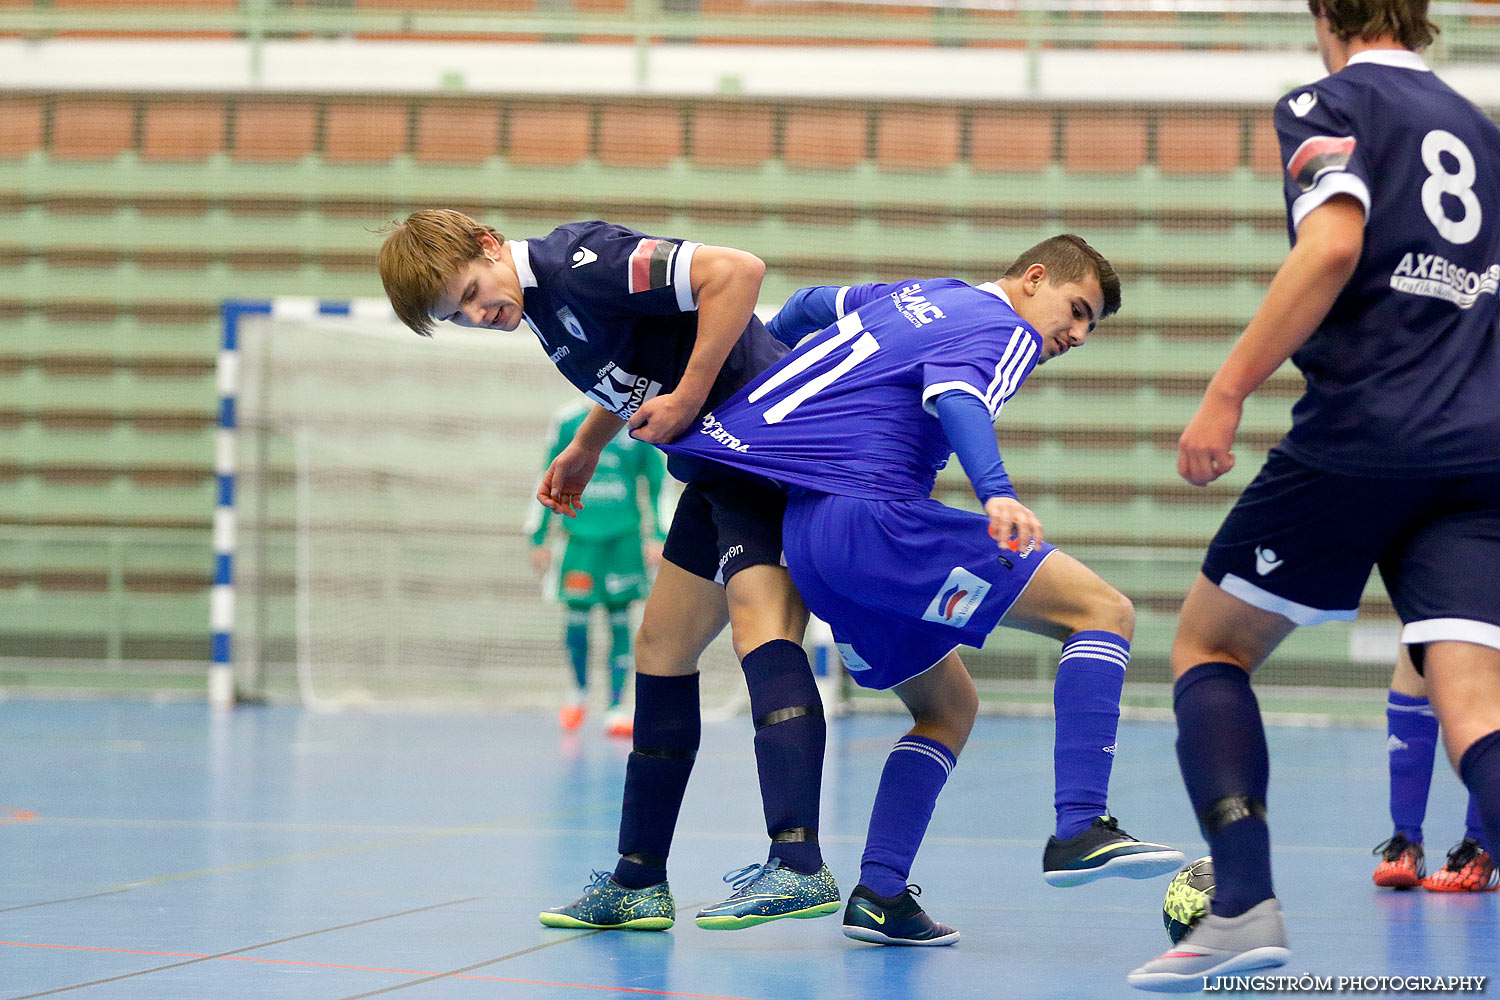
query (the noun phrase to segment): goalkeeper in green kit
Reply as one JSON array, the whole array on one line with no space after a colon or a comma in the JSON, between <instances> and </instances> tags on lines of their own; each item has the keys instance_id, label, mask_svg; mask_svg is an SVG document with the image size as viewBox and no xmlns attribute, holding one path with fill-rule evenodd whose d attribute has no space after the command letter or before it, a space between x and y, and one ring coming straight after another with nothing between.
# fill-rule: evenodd
<instances>
[{"instance_id":1,"label":"goalkeeper in green kit","mask_svg":"<svg viewBox=\"0 0 1500 1000\"><path fill-rule=\"evenodd\" d=\"M561 728L574 731L584 720L588 683L589 629L593 607L605 607L610 627L609 704L605 725L609 736L630 737L633 731L633 716L621 706L624 686L632 668L630 604L645 597L650 583L646 572L659 564L665 534L659 510L665 463L661 452L621 431L602 451L596 472L583 493L583 508L575 518L560 519L568 541L555 577L556 594L567 606L564 639L577 684L558 714ZM525 529L530 533L532 566L544 575L552 566L553 551L547 540L553 516L548 508L533 503ZM544 470L571 441L589 409L580 403L566 405L554 414Z\"/></svg>"}]
</instances>

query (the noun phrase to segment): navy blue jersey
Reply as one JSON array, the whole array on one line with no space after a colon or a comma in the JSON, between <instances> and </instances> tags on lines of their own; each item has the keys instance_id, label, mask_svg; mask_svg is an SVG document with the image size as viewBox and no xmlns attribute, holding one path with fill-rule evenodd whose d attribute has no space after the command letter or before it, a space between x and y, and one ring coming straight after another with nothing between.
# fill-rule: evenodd
<instances>
[{"instance_id":1,"label":"navy blue jersey","mask_svg":"<svg viewBox=\"0 0 1500 1000\"><path fill-rule=\"evenodd\" d=\"M711 459L799 489L874 499L927 498L952 449L931 406L935 398L949 391L965 392L983 401L993 419L1041 359L1041 337L1017 315L1000 289L992 284L971 286L955 279L940 278L853 287L841 295L842 319L807 340L726 403L701 419L699 431L665 447L667 451Z\"/></svg>"},{"instance_id":2,"label":"navy blue jersey","mask_svg":"<svg viewBox=\"0 0 1500 1000\"><path fill-rule=\"evenodd\" d=\"M1478 109L1436 77L1413 51L1359 52L1342 71L1286 95L1275 107L1275 120L1286 170L1284 180L1290 236L1308 213L1336 194L1352 195L1365 206L1364 248L1358 267L1317 330L1291 358L1307 379L1307 392L1296 405L1284 449L1301 463L1330 472L1354 475L1400 472L1455 473L1500 469L1500 201L1500 131Z\"/></svg>"},{"instance_id":3,"label":"navy blue jersey","mask_svg":"<svg viewBox=\"0 0 1500 1000\"><path fill-rule=\"evenodd\" d=\"M610 222L592 221L566 224L540 239L512 241L510 247L523 291L525 317L554 364L569 381L593 401L627 420L647 399L675 390L696 342L697 308L690 285L691 261L699 243L654 237ZM786 351L754 317L727 357L705 403L705 410L721 402Z\"/></svg>"}]
</instances>

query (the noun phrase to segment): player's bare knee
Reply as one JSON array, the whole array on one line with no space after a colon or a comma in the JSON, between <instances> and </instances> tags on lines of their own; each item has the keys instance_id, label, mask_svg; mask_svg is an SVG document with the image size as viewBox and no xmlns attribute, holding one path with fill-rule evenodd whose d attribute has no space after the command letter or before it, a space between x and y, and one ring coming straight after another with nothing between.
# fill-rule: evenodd
<instances>
[{"instance_id":1,"label":"player's bare knee","mask_svg":"<svg viewBox=\"0 0 1500 1000\"><path fill-rule=\"evenodd\" d=\"M692 673L697 669L698 651L688 647L672 629L647 617L642 623L635 636L635 668L638 673L656 676L680 676Z\"/></svg>"},{"instance_id":2,"label":"player's bare knee","mask_svg":"<svg viewBox=\"0 0 1500 1000\"><path fill-rule=\"evenodd\" d=\"M1135 613L1133 602L1123 593L1101 580L1097 580L1097 584L1085 597L1084 604L1072 622L1067 623L1074 631L1095 630L1112 632L1128 640L1132 638L1135 622Z\"/></svg>"}]
</instances>

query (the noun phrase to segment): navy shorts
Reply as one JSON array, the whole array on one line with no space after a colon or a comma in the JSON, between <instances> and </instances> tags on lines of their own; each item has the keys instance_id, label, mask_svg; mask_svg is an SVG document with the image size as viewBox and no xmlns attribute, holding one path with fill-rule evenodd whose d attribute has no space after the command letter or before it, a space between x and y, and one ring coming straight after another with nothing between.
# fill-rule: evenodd
<instances>
[{"instance_id":1,"label":"navy shorts","mask_svg":"<svg viewBox=\"0 0 1500 1000\"><path fill-rule=\"evenodd\" d=\"M663 548L663 559L704 579L724 585L737 572L754 565L782 565L782 522L787 496L769 482L704 471L688 482L675 510Z\"/></svg>"},{"instance_id":2,"label":"navy shorts","mask_svg":"<svg viewBox=\"0 0 1500 1000\"><path fill-rule=\"evenodd\" d=\"M1234 506L1207 551L1202 573L1228 593L1256 607L1282 615L1299 625L1354 618L1372 568L1377 566L1403 626L1401 641L1410 645L1450 640L1500 647L1500 472L1425 477L1349 476L1315 470L1273 448L1265 464Z\"/></svg>"},{"instance_id":3,"label":"navy shorts","mask_svg":"<svg viewBox=\"0 0 1500 1000\"><path fill-rule=\"evenodd\" d=\"M836 644L853 679L863 687L886 690L939 664L958 644L981 646L1031 580L1040 565L1054 549L1050 544L1024 554L1001 550L989 534L989 518L929 500L875 501L845 496L794 494L788 502L784 533L788 570L808 609L831 626Z\"/></svg>"}]
</instances>

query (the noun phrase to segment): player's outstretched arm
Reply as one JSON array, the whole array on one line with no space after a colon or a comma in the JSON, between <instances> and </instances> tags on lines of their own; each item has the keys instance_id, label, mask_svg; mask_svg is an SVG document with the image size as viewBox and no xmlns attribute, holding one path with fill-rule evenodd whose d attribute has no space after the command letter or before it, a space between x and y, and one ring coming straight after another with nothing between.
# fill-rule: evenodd
<instances>
[{"instance_id":1,"label":"player's outstretched arm","mask_svg":"<svg viewBox=\"0 0 1500 1000\"><path fill-rule=\"evenodd\" d=\"M1301 347L1319 326L1358 264L1363 244L1364 209L1352 196L1334 196L1306 216L1297 230L1297 242L1275 275L1260 306L1211 381L1196 413L1179 438L1178 473L1192 485L1205 486L1234 467L1232 447L1245 399Z\"/></svg>"},{"instance_id":2,"label":"player's outstretched arm","mask_svg":"<svg viewBox=\"0 0 1500 1000\"><path fill-rule=\"evenodd\" d=\"M766 265L755 255L729 247L699 246L692 257L690 279L692 290L699 307L696 342L676 389L645 402L629 420L633 436L652 444L671 442L685 431L703 406L727 356L752 319Z\"/></svg>"},{"instance_id":3,"label":"player's outstretched arm","mask_svg":"<svg viewBox=\"0 0 1500 1000\"><path fill-rule=\"evenodd\" d=\"M607 409L596 406L583 421L570 443L561 451L544 472L537 494L538 501L555 513L574 518L577 510L583 510L582 494L596 468L602 450L625 423Z\"/></svg>"}]
</instances>

